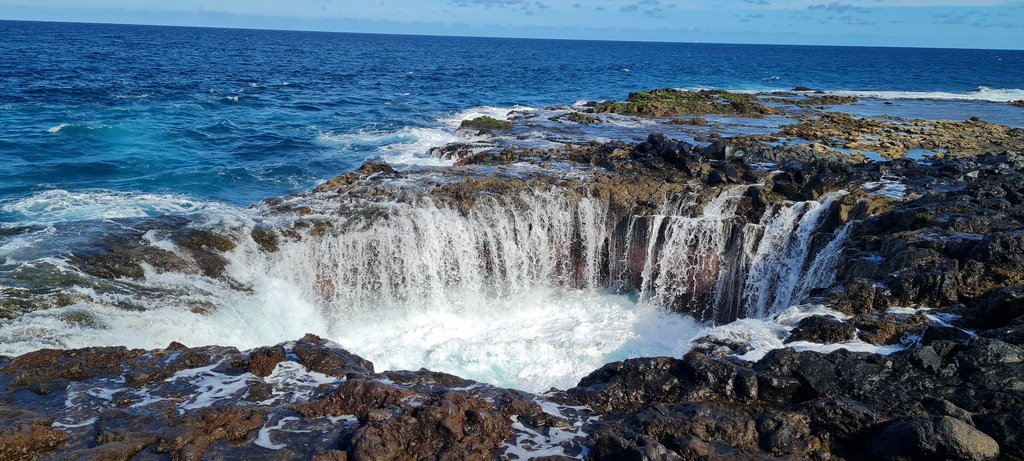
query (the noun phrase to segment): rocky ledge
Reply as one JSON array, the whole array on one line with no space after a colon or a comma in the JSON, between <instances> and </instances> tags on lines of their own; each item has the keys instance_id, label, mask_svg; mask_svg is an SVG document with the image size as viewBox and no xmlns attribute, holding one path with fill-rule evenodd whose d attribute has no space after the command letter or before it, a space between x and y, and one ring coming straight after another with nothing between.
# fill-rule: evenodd
<instances>
[{"instance_id":1,"label":"rocky ledge","mask_svg":"<svg viewBox=\"0 0 1024 461\"><path fill-rule=\"evenodd\" d=\"M0 459L56 459L315 459L319 460L562 459L802 459L1014 459L1024 455L1024 323L1018 318L1011 324L960 337L930 332L915 346L888 356L840 351L828 354L780 349L753 363L693 351L681 358L644 358L609 364L586 377L574 388L538 396L494 387L431 371L375 373L371 363L315 336L246 352L221 347L188 348L177 343L155 351L101 348L68 351L44 350L0 362L0 384L6 390L0 425Z\"/></svg>"},{"instance_id":2,"label":"rocky ledge","mask_svg":"<svg viewBox=\"0 0 1024 461\"><path fill-rule=\"evenodd\" d=\"M225 280L225 254L246 238L268 255L289 241L340 232L337 216L353 214L350 203L409 203L427 197L468 215L481 200L543 188L607 201L615 228L620 216L648 216L670 195L715 195L728 186L745 186L737 210L738 226L757 222L771 204L828 198L821 230L810 238L819 249L840 231L847 235L833 282L796 301L817 306L822 315L805 316L777 332L777 347L762 357L750 357L750 344L714 328L683 357L642 358L607 364L568 389L533 395L426 370L377 372L371 363L317 336L248 351L215 346L192 348L176 343L158 351L109 348L38 351L0 361L0 459L309 459L332 460L530 459L657 460L732 459L1024 459L1024 172L1021 130L991 130L968 120L965 133L990 133L989 141L957 140L963 147L926 159L871 162L822 144L785 145L744 136L697 146L655 134L642 143L606 142L541 149L506 147L473 150L449 146L457 165L425 175L375 162L328 182L309 194L267 201L262 213L293 218L282 227L257 226L243 234L197 230L175 220L161 224L184 253L139 246L140 232L73 260L89 276L116 282L146 277L146 270L175 270ZM596 115L611 112L660 117L706 112L774 115L771 103L714 92L685 97L650 91L620 104L597 104L577 122L590 124ZM840 115L817 115L795 134L838 142L867 142L818 130L823 123L846 120ZM720 324L745 317L745 312L692 310L694 297L668 306ZM925 128L900 122L909 134L895 151L928 144L915 130L959 130L938 123ZM885 345L887 354L848 351L850 344ZM893 127L866 125L855 133L892 133ZM366 220L381 218L372 207L357 210ZM28 293L18 301L49 299Z\"/></svg>"}]
</instances>

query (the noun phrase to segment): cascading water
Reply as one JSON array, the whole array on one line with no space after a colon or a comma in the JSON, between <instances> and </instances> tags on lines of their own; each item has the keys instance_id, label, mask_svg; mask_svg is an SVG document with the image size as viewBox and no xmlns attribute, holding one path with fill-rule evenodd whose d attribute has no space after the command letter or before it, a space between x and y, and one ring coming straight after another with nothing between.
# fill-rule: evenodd
<instances>
[{"instance_id":1,"label":"cascading water","mask_svg":"<svg viewBox=\"0 0 1024 461\"><path fill-rule=\"evenodd\" d=\"M419 308L426 306L445 308L464 304L466 294L486 294L493 297L505 298L545 287L559 287L597 289L604 285L603 249L606 241L607 208L596 199L585 197L577 199L563 191L544 191L505 198L493 197L479 201L465 215L458 210L425 199L415 204L395 204L384 219L348 223L349 230L336 235L295 241L282 245L280 251L267 255L250 246L244 258L260 272L274 274L302 288L306 297L321 304L329 311L340 314L364 309L368 306L383 309L416 300Z\"/></svg>"},{"instance_id":2,"label":"cascading water","mask_svg":"<svg viewBox=\"0 0 1024 461\"><path fill-rule=\"evenodd\" d=\"M579 378L607 362L637 356L680 355L707 329L692 318L725 322L744 317L762 317L798 302L814 289L829 285L849 227L825 229L825 218L837 193L824 200L770 205L754 223L741 211L752 186L728 186L711 195L695 193L667 201L657 212L613 210L606 201L571 189L551 186L504 195L483 195L466 209L419 194L419 199L395 203L359 200L358 206L331 204L332 209L351 211L324 215L333 226L281 240L277 251L268 253L247 237L227 255L229 277L250 289L244 292L212 280L199 284L193 275L147 272L148 290L139 292L131 304L151 306L146 312L119 309L124 300L93 294L89 306L72 306L29 314L0 329L2 343L22 348L1 353L15 353L45 346L72 347L122 343L134 347L161 347L173 339L195 344L229 344L247 348L293 339L309 331L335 340L384 369L429 368L487 382L534 391L575 385ZM182 293L215 309L182 310L173 300L148 301L147 292ZM67 320L88 312L89 320L68 329ZM813 243L822 232L832 236L820 250ZM173 245L147 233L153 244L173 249Z\"/></svg>"},{"instance_id":3,"label":"cascading water","mask_svg":"<svg viewBox=\"0 0 1024 461\"><path fill-rule=\"evenodd\" d=\"M701 208L690 199L667 205L652 219L647 234L646 251L640 289L642 298L658 305L672 307L701 317L725 322L744 317L761 318L797 302L813 289L827 286L831 281L825 273L835 272L834 261L847 235L840 234L812 260L814 264L807 268L812 249L812 237L819 229L832 202L845 193L832 194L823 202L811 201L772 206L757 223L745 223L736 213L747 185L727 189Z\"/></svg>"}]
</instances>

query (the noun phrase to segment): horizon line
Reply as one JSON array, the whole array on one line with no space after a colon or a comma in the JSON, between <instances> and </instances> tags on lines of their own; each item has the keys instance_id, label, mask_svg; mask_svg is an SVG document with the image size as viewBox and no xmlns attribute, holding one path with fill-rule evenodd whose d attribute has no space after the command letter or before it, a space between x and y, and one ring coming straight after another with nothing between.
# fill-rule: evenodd
<instances>
[{"instance_id":1,"label":"horizon line","mask_svg":"<svg viewBox=\"0 0 1024 461\"><path fill-rule=\"evenodd\" d=\"M714 45L767 46L792 47L845 48L902 49L938 50L1003 51L1007 52L1024 51L1024 49L1000 48L940 47L914 46L856 45L824 44L724 42L648 40L607 40L580 38L564 38L487 35L460 35L419 33L358 32L334 30L287 28L270 28L176 24L160 24L125 22L99 22L31 19L10 19L0 18L0 22L93 25L181 28L219 30L314 33L411 37L456 38L464 38L514 40L561 41L572 42L623 43Z\"/></svg>"}]
</instances>

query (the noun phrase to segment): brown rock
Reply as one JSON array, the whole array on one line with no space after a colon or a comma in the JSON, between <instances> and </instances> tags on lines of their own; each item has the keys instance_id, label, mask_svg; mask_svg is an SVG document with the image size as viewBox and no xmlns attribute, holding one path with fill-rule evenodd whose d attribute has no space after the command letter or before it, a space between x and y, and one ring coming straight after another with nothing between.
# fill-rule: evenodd
<instances>
[{"instance_id":1,"label":"brown rock","mask_svg":"<svg viewBox=\"0 0 1024 461\"><path fill-rule=\"evenodd\" d=\"M293 350L308 370L336 377L346 377L349 373L372 374L374 370L372 363L343 349L328 346L327 341L315 335L309 334L294 344Z\"/></svg>"},{"instance_id":2,"label":"brown rock","mask_svg":"<svg viewBox=\"0 0 1024 461\"><path fill-rule=\"evenodd\" d=\"M8 386L9 392L21 389L29 389L42 395L66 387L67 381L79 381L106 374L112 374L120 372L123 361L140 356L145 351L137 350L129 350L123 347L106 347L63 351L65 350L44 349L26 354L16 358L7 366L0 370L0 374L14 377Z\"/></svg>"},{"instance_id":3,"label":"brown rock","mask_svg":"<svg viewBox=\"0 0 1024 461\"><path fill-rule=\"evenodd\" d=\"M371 423L354 434L350 453L357 459L405 461L436 460L474 460L489 461L495 458L503 443L512 436L511 420L495 413L491 404L481 399L463 394L450 393L443 396L440 401L409 410L392 419Z\"/></svg>"},{"instance_id":4,"label":"brown rock","mask_svg":"<svg viewBox=\"0 0 1024 461\"><path fill-rule=\"evenodd\" d=\"M171 454L173 458L185 461L202 459L202 453L215 442L242 439L250 432L263 426L266 416L266 409L246 407L237 408L207 409L194 412L173 423L174 425L161 433L154 451L158 453Z\"/></svg>"},{"instance_id":5,"label":"brown rock","mask_svg":"<svg viewBox=\"0 0 1024 461\"><path fill-rule=\"evenodd\" d=\"M923 331L927 326L925 318L919 314L889 314L864 314L853 317L850 321L859 330L858 336L864 341L877 346L897 344L909 333Z\"/></svg>"},{"instance_id":6,"label":"brown rock","mask_svg":"<svg viewBox=\"0 0 1024 461\"><path fill-rule=\"evenodd\" d=\"M375 381L358 379L345 381L327 397L294 407L295 411L308 418L315 418L327 416L333 416L354 415L364 420L368 417L369 410L389 408L396 412L401 406L403 399L414 396L414 392L394 386Z\"/></svg>"},{"instance_id":7,"label":"brown rock","mask_svg":"<svg viewBox=\"0 0 1024 461\"><path fill-rule=\"evenodd\" d=\"M278 346L272 347L263 347L250 351L245 358L244 368L248 371L259 377L265 377L272 374L278 363L282 362L286 360L286 353L283 347Z\"/></svg>"},{"instance_id":8,"label":"brown rock","mask_svg":"<svg viewBox=\"0 0 1024 461\"><path fill-rule=\"evenodd\" d=\"M0 459L14 461L33 461L47 452L56 449L68 439L68 434L61 430L51 427L53 420L26 413L0 409Z\"/></svg>"}]
</instances>

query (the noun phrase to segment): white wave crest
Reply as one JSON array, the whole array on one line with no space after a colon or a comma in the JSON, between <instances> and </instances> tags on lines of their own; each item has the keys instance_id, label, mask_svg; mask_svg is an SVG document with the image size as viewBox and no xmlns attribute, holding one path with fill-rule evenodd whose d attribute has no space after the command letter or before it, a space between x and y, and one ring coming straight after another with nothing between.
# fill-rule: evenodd
<instances>
[{"instance_id":1,"label":"white wave crest","mask_svg":"<svg viewBox=\"0 0 1024 461\"><path fill-rule=\"evenodd\" d=\"M57 125L47 129L47 132L52 134L56 134L60 132L66 128L70 126L72 126L72 124L67 123L64 123Z\"/></svg>"},{"instance_id":2,"label":"white wave crest","mask_svg":"<svg viewBox=\"0 0 1024 461\"><path fill-rule=\"evenodd\" d=\"M30 196L0 206L0 211L17 215L19 224L51 224L59 222L138 217L193 213L214 209L226 209L228 206L215 202L209 202L182 195L170 195L116 192L99 190L74 192L60 189L55 189L36 193Z\"/></svg>"},{"instance_id":3,"label":"white wave crest","mask_svg":"<svg viewBox=\"0 0 1024 461\"><path fill-rule=\"evenodd\" d=\"M507 121L514 112L524 112L535 111L535 108L527 106L521 106L517 105L512 107L479 106L467 109L459 112L449 117L444 117L438 120L443 124L452 128L458 128L462 121L467 120L471 120L479 117L486 116L499 120Z\"/></svg>"},{"instance_id":4,"label":"white wave crest","mask_svg":"<svg viewBox=\"0 0 1024 461\"><path fill-rule=\"evenodd\" d=\"M860 98L883 99L939 100L980 101L1005 103L1024 99L1024 89L1002 89L980 86L976 91L959 93L949 92L938 92L883 90L823 90L827 94L841 96L850 96ZM743 88L723 88L731 93L748 94L768 93L779 91L792 91L788 88L775 88L764 86L754 86ZM704 86L674 88L680 91L694 91L723 89Z\"/></svg>"},{"instance_id":5,"label":"white wave crest","mask_svg":"<svg viewBox=\"0 0 1024 461\"><path fill-rule=\"evenodd\" d=\"M88 132L98 130L110 129L113 126L104 124L92 125L85 125L74 123L64 123L48 128L46 131L51 134L57 134L69 132Z\"/></svg>"},{"instance_id":6,"label":"white wave crest","mask_svg":"<svg viewBox=\"0 0 1024 461\"><path fill-rule=\"evenodd\" d=\"M940 100L983 101L1004 103L1024 99L1024 89L995 89L982 86L975 91L966 93L936 92L892 91L848 91L844 90L828 91L827 93L839 96L850 96L862 98L895 99Z\"/></svg>"},{"instance_id":7,"label":"white wave crest","mask_svg":"<svg viewBox=\"0 0 1024 461\"><path fill-rule=\"evenodd\" d=\"M470 139L453 130L437 128L406 127L396 131L364 131L343 134L321 133L317 139L319 145L344 149L353 149L366 148L376 150L386 162L396 164L439 166L451 165L455 160L443 160L430 155L430 149L452 143L469 141Z\"/></svg>"},{"instance_id":8,"label":"white wave crest","mask_svg":"<svg viewBox=\"0 0 1024 461\"><path fill-rule=\"evenodd\" d=\"M498 120L509 120L514 111L532 111L537 109L525 106L505 107L481 106L464 110L447 117L437 119L439 126L429 127L419 127L409 126L393 131L361 131L353 133L339 133L323 132L318 135L316 142L323 146L344 149L372 149L377 151L382 159L392 164L438 166L450 165L456 160L450 159L440 159L430 155L431 149L458 142L469 143L482 140L481 136L457 130L463 121L483 116L488 116Z\"/></svg>"}]
</instances>

